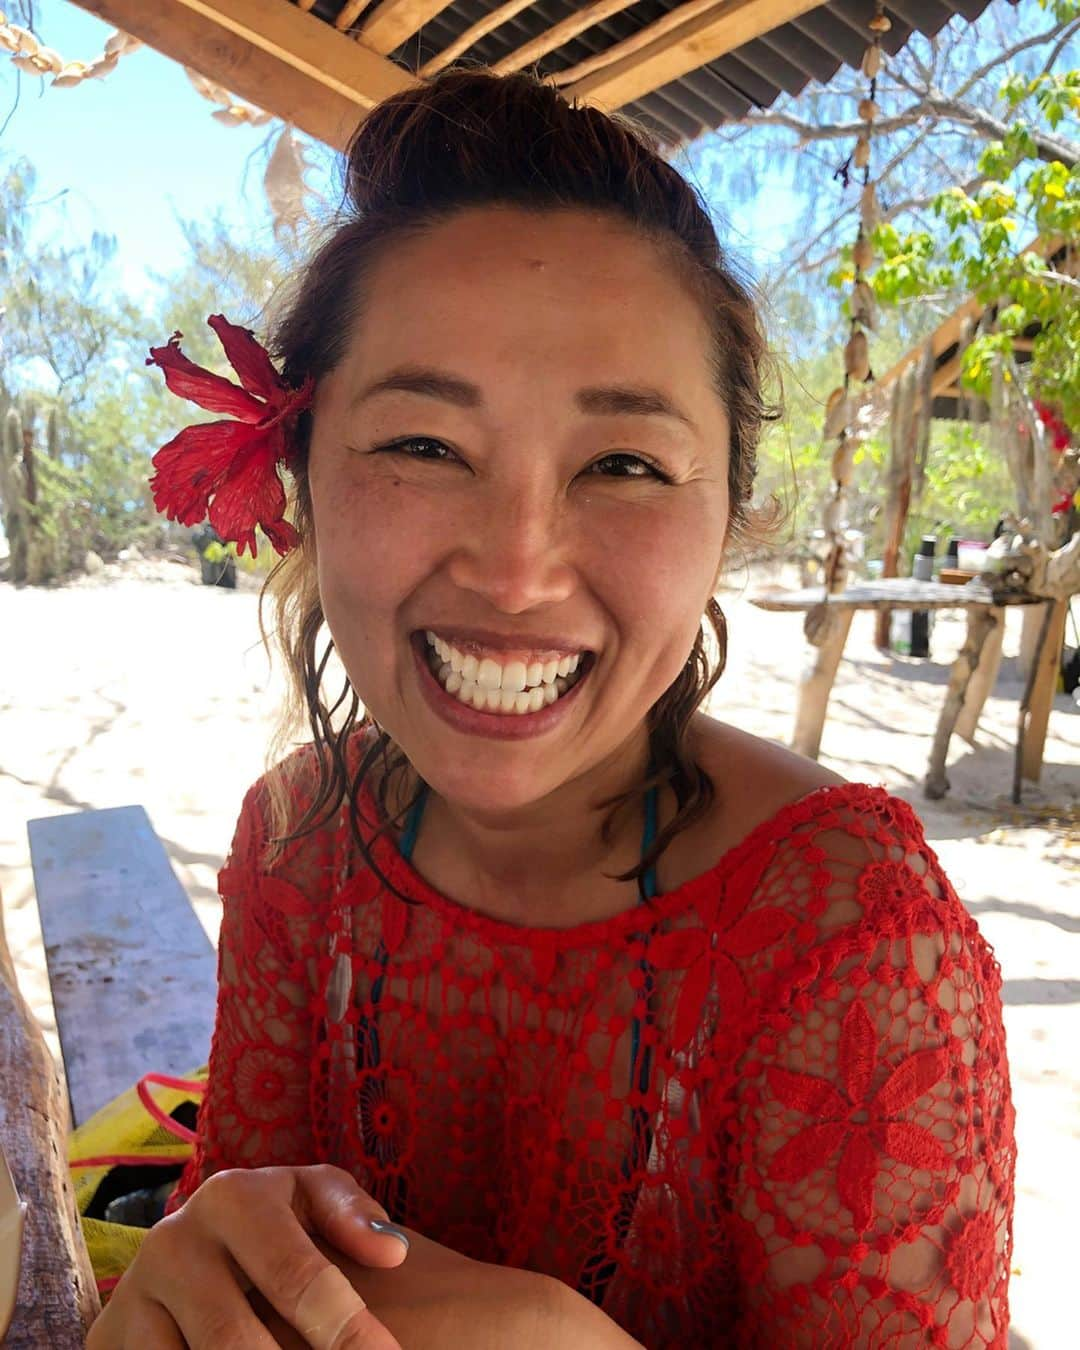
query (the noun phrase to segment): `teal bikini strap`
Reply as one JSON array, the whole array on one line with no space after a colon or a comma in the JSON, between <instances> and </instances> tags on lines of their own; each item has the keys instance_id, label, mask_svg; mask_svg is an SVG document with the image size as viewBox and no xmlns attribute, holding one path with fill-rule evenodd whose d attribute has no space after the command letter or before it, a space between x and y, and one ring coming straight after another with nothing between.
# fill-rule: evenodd
<instances>
[{"instance_id":1,"label":"teal bikini strap","mask_svg":"<svg viewBox=\"0 0 1080 1350\"><path fill-rule=\"evenodd\" d=\"M428 794L428 785L423 783L417 798L409 812L399 846L399 852L406 861L410 861L427 798Z\"/></svg>"},{"instance_id":2,"label":"teal bikini strap","mask_svg":"<svg viewBox=\"0 0 1080 1350\"><path fill-rule=\"evenodd\" d=\"M658 789L655 785L646 793L645 808L645 823L642 842L641 857L645 856L654 844L656 838L658 825ZM641 879L641 901L654 898L658 889L655 865L647 871Z\"/></svg>"},{"instance_id":3,"label":"teal bikini strap","mask_svg":"<svg viewBox=\"0 0 1080 1350\"><path fill-rule=\"evenodd\" d=\"M410 862L428 795L428 784L422 784L419 794L408 814L399 846L399 852L403 859ZM658 790L653 786L646 795L645 806L645 822L642 841L641 856L645 856L655 841L658 827ZM655 867L644 874L641 884L642 899L652 899L658 890Z\"/></svg>"}]
</instances>

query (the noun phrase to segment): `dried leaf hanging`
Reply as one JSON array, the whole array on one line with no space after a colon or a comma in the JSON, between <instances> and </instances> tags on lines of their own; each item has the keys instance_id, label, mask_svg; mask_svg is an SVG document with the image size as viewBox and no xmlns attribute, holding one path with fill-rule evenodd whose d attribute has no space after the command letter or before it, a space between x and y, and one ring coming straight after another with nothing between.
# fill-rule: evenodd
<instances>
[{"instance_id":1,"label":"dried leaf hanging","mask_svg":"<svg viewBox=\"0 0 1080 1350\"><path fill-rule=\"evenodd\" d=\"M864 280L860 279L854 286L852 296L852 316L862 326L872 331L876 330L876 303L872 287Z\"/></svg>"},{"instance_id":2,"label":"dried leaf hanging","mask_svg":"<svg viewBox=\"0 0 1080 1350\"><path fill-rule=\"evenodd\" d=\"M287 232L295 233L306 218L305 199L307 190L304 176L308 165L289 127L285 126L276 141L264 176L264 187L272 214L275 237Z\"/></svg>"},{"instance_id":3,"label":"dried leaf hanging","mask_svg":"<svg viewBox=\"0 0 1080 1350\"><path fill-rule=\"evenodd\" d=\"M854 330L844 350L844 368L847 375L861 382L865 382L869 378L870 372L868 341L865 333L861 330Z\"/></svg>"},{"instance_id":4,"label":"dried leaf hanging","mask_svg":"<svg viewBox=\"0 0 1080 1350\"><path fill-rule=\"evenodd\" d=\"M854 457L858 442L847 436L838 446L833 455L831 467L832 478L840 487L845 488L849 486L853 475Z\"/></svg>"},{"instance_id":5,"label":"dried leaf hanging","mask_svg":"<svg viewBox=\"0 0 1080 1350\"><path fill-rule=\"evenodd\" d=\"M860 214L864 229L869 232L874 228L878 218L878 207L875 183L869 182L863 187L860 198Z\"/></svg>"},{"instance_id":6,"label":"dried leaf hanging","mask_svg":"<svg viewBox=\"0 0 1080 1350\"><path fill-rule=\"evenodd\" d=\"M849 415L849 408L844 387L839 387L831 393L827 402L824 429L825 439L832 440L839 436L846 426Z\"/></svg>"}]
</instances>

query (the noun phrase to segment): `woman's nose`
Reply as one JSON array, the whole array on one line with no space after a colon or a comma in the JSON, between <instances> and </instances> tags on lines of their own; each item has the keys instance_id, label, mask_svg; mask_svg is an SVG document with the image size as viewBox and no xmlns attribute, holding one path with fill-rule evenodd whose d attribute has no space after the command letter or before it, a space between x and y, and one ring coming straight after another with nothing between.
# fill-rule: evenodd
<instances>
[{"instance_id":1,"label":"woman's nose","mask_svg":"<svg viewBox=\"0 0 1080 1350\"><path fill-rule=\"evenodd\" d=\"M470 521L451 558L450 577L457 586L483 596L494 607L511 614L566 600L574 590L574 571L568 558L568 524L566 504L558 501L550 491L538 491L536 485L516 484L482 494Z\"/></svg>"}]
</instances>

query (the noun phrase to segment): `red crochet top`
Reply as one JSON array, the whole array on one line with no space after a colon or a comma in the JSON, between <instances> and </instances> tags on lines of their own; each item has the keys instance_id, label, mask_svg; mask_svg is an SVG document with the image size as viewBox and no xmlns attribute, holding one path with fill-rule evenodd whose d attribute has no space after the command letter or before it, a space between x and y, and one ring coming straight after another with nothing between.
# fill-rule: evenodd
<instances>
[{"instance_id":1,"label":"red crochet top","mask_svg":"<svg viewBox=\"0 0 1080 1350\"><path fill-rule=\"evenodd\" d=\"M592 1299L649 1350L707 1347L1006 1347L1015 1147L996 962L943 873L911 808L882 789L855 784L822 788L775 814L695 880L612 918L558 931L495 921L431 889L385 836L374 844L376 861L408 902L385 891L355 849L343 818L294 843L268 872L259 863L265 836L262 780L247 793L220 887L223 899L217 1019L195 1156L180 1182L178 1200L221 1167L329 1162L348 1169L394 1218L473 1258L551 1273ZM378 818L372 795L361 790L361 816Z\"/></svg>"}]
</instances>

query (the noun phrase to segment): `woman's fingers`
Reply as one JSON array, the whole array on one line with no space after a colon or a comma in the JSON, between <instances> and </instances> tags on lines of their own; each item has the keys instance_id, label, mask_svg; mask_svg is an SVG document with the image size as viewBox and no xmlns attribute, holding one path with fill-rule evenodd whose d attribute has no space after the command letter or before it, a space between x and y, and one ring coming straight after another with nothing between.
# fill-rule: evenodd
<instances>
[{"instance_id":1,"label":"woman's fingers","mask_svg":"<svg viewBox=\"0 0 1080 1350\"><path fill-rule=\"evenodd\" d=\"M182 1230L172 1217L158 1223L154 1248L144 1242L141 1295L128 1318L129 1327L160 1306L180 1332L180 1345L193 1350L275 1350L277 1344L250 1305L236 1277L234 1266L225 1248L204 1238L196 1245L183 1242ZM123 1346L138 1350L157 1345L151 1338L138 1343L129 1330Z\"/></svg>"},{"instance_id":2,"label":"woman's fingers","mask_svg":"<svg viewBox=\"0 0 1080 1350\"><path fill-rule=\"evenodd\" d=\"M189 1350L175 1320L161 1304L149 1301L140 1301L128 1321L122 1350ZM119 1346L112 1350L120 1350Z\"/></svg>"},{"instance_id":3,"label":"woman's fingers","mask_svg":"<svg viewBox=\"0 0 1080 1350\"><path fill-rule=\"evenodd\" d=\"M381 1232L371 1224L388 1224L388 1217L384 1209L362 1189L351 1175L343 1170L329 1165L309 1166L293 1174L298 1190L299 1209L310 1219L310 1228L360 1264L380 1269L397 1267L408 1253L408 1237L393 1225L390 1232Z\"/></svg>"},{"instance_id":4,"label":"woman's fingers","mask_svg":"<svg viewBox=\"0 0 1080 1350\"><path fill-rule=\"evenodd\" d=\"M222 1257L236 1263L248 1283L316 1350L401 1350L396 1341L378 1321L341 1271L318 1250L309 1232L323 1233L322 1223L327 1223L335 1235L324 1233L337 1248L346 1237L356 1260L386 1267L400 1264L405 1252L402 1244L392 1237L378 1235L367 1227L370 1217L383 1217L384 1211L345 1173L329 1166L298 1169L259 1169L259 1173L227 1172L208 1179L188 1203L188 1220L197 1219L205 1233L223 1246ZM235 1276L228 1282L235 1296L249 1308ZM181 1328L190 1341L188 1326L181 1319ZM236 1312L230 1300L230 1316Z\"/></svg>"}]
</instances>

